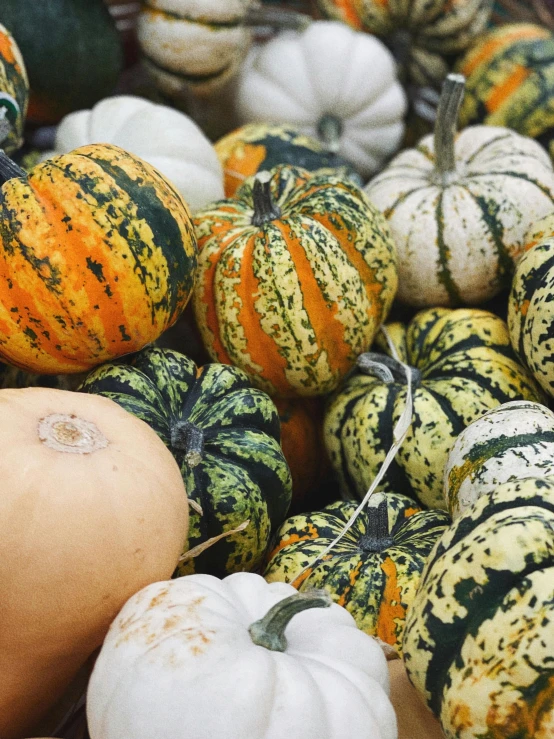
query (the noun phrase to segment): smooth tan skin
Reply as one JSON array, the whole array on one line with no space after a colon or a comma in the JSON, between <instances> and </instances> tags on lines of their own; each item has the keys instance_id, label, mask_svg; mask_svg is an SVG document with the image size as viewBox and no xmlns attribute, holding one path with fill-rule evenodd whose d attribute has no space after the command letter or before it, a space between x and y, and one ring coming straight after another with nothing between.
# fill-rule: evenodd
<instances>
[{"instance_id":1,"label":"smooth tan skin","mask_svg":"<svg viewBox=\"0 0 554 739\"><path fill-rule=\"evenodd\" d=\"M444 735L438 721L432 714L408 679L402 659L394 659L387 662L390 680L390 698L396 713L398 724L398 739L444 739Z\"/></svg>"},{"instance_id":2,"label":"smooth tan skin","mask_svg":"<svg viewBox=\"0 0 554 739\"><path fill-rule=\"evenodd\" d=\"M152 429L110 400L98 396L41 388L0 391L0 576L0 738L20 739L58 699L92 652L100 645L110 624L128 598L149 583L170 578L188 533L188 504L180 471L170 452ZM70 414L94 424L108 445L88 453L69 453L51 448L38 435L40 420L52 414ZM68 426L55 427L70 444L82 444L82 436L70 418Z\"/></svg>"}]
</instances>

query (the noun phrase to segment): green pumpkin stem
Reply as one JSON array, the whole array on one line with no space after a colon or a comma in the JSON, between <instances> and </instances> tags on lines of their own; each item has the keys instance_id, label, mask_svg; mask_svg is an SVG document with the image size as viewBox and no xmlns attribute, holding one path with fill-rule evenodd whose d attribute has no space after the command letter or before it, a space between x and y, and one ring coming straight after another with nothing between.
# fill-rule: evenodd
<instances>
[{"instance_id":1,"label":"green pumpkin stem","mask_svg":"<svg viewBox=\"0 0 554 739\"><path fill-rule=\"evenodd\" d=\"M368 513L368 522L367 531L365 535L360 538L359 545L364 552L378 553L391 546L395 542L389 530L388 508L386 498L384 498L375 509L371 509Z\"/></svg>"},{"instance_id":2,"label":"green pumpkin stem","mask_svg":"<svg viewBox=\"0 0 554 739\"><path fill-rule=\"evenodd\" d=\"M188 466L192 468L196 467L202 461L204 446L204 433L202 429L187 421L178 421L173 427L171 431L171 445L176 449L184 452L184 459Z\"/></svg>"},{"instance_id":3,"label":"green pumpkin stem","mask_svg":"<svg viewBox=\"0 0 554 739\"><path fill-rule=\"evenodd\" d=\"M244 26L265 27L276 28L281 30L288 29L296 31L303 31L311 24L312 18L304 13L283 8L273 8L257 5L252 5L248 10L242 22Z\"/></svg>"},{"instance_id":4,"label":"green pumpkin stem","mask_svg":"<svg viewBox=\"0 0 554 739\"><path fill-rule=\"evenodd\" d=\"M0 148L0 185L2 185L8 181L15 178L27 178L27 172L10 159L6 153Z\"/></svg>"},{"instance_id":5,"label":"green pumpkin stem","mask_svg":"<svg viewBox=\"0 0 554 739\"><path fill-rule=\"evenodd\" d=\"M287 641L284 633L291 619L297 614L306 609L329 607L333 602L328 592L321 590L314 590L294 594L280 601L271 608L264 617L252 623L248 630L253 643L273 651L285 652L287 646Z\"/></svg>"},{"instance_id":6,"label":"green pumpkin stem","mask_svg":"<svg viewBox=\"0 0 554 739\"><path fill-rule=\"evenodd\" d=\"M367 352L358 356L356 364L357 369L364 374L370 375L376 377L383 382L387 384L391 384L395 382L403 384L407 384L406 372L403 365L395 359L383 354L372 352ZM422 377L420 370L414 367L410 367L412 387L415 389L420 385Z\"/></svg>"},{"instance_id":7,"label":"green pumpkin stem","mask_svg":"<svg viewBox=\"0 0 554 739\"><path fill-rule=\"evenodd\" d=\"M326 114L320 118L317 124L317 133L319 138L331 153L337 153L340 145L340 140L343 130L343 124L340 118L334 115Z\"/></svg>"},{"instance_id":8,"label":"green pumpkin stem","mask_svg":"<svg viewBox=\"0 0 554 739\"><path fill-rule=\"evenodd\" d=\"M459 74L449 74L444 81L438 106L434 133L435 169L441 179L443 184L447 185L456 171L455 150L455 140L457 129L457 122L459 110L464 95L465 77Z\"/></svg>"},{"instance_id":9,"label":"green pumpkin stem","mask_svg":"<svg viewBox=\"0 0 554 739\"><path fill-rule=\"evenodd\" d=\"M278 205L274 202L271 192L270 179L267 179L268 172L260 172L255 177L252 190L254 212L251 221L253 226L260 227L269 222L277 219L281 217L281 210Z\"/></svg>"}]
</instances>

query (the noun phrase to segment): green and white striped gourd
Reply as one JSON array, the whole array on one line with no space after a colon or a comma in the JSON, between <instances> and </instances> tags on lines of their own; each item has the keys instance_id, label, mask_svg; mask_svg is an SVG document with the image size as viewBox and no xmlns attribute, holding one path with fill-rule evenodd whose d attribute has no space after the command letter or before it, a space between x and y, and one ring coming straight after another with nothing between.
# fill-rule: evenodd
<instances>
[{"instance_id":1,"label":"green and white striped gourd","mask_svg":"<svg viewBox=\"0 0 554 739\"><path fill-rule=\"evenodd\" d=\"M452 519L456 519L483 494L490 492L504 482L532 477L554 476L554 413L542 404L525 401L511 401L492 410L470 425L458 436L449 454L445 469L444 482L444 493Z\"/></svg>"},{"instance_id":2,"label":"green and white striped gourd","mask_svg":"<svg viewBox=\"0 0 554 739\"><path fill-rule=\"evenodd\" d=\"M477 309L452 310L440 308L419 312L408 326L393 324L386 327L401 361L411 366L414 392L412 424L402 445L383 479L382 490L411 496L427 507L447 509L443 491L443 475L448 454L457 436L471 423L502 403L518 399L541 401L542 393L530 375L516 360L511 349L506 325L497 315ZM358 360L358 371L352 374L331 399L324 422L325 443L345 498L363 498L393 443L393 429L405 407L407 392L405 372L393 359L381 354L362 354ZM388 375L374 376L375 362L386 363ZM386 344L379 340L379 346L386 351Z\"/></svg>"},{"instance_id":3,"label":"green and white striped gourd","mask_svg":"<svg viewBox=\"0 0 554 739\"><path fill-rule=\"evenodd\" d=\"M527 249L517 265L508 302L508 323L511 341L515 351L543 388L550 396L554 396L554 305L552 298L554 287L554 212L536 224L526 237Z\"/></svg>"},{"instance_id":4,"label":"green and white striped gourd","mask_svg":"<svg viewBox=\"0 0 554 739\"><path fill-rule=\"evenodd\" d=\"M319 587L328 590L337 602L351 613L360 629L400 651L407 610L413 601L424 565L434 545L450 522L450 518L444 511L423 511L404 495L375 493L347 533L328 553L323 554L347 524L357 507L354 502L336 501L319 511L293 516L286 520L277 533L264 577L270 582L278 581L291 583L301 591Z\"/></svg>"},{"instance_id":5,"label":"green and white striped gourd","mask_svg":"<svg viewBox=\"0 0 554 739\"><path fill-rule=\"evenodd\" d=\"M551 739L554 734L554 659L554 478L529 479L506 483L480 497L442 536L428 560L414 601L408 613L403 645L403 656L410 680L440 721L447 739Z\"/></svg>"},{"instance_id":6,"label":"green and white striped gourd","mask_svg":"<svg viewBox=\"0 0 554 739\"><path fill-rule=\"evenodd\" d=\"M449 75L443 87L434 136L424 137L416 148L401 152L383 172L369 182L365 190L370 199L387 217L397 246L399 265L398 300L417 307L443 305L477 305L492 297L511 282L515 261L523 250L524 236L532 224L554 209L554 173L549 156L538 143L509 129L490 126L473 126L455 136L458 110L463 94L464 78L460 75Z\"/></svg>"},{"instance_id":7,"label":"green and white striped gourd","mask_svg":"<svg viewBox=\"0 0 554 739\"><path fill-rule=\"evenodd\" d=\"M119 363L104 364L87 377L79 390L108 397L152 427L171 451L180 467L189 500L193 502L189 516L189 536L184 548L186 552L249 521L246 529L225 537L195 557L182 562L176 571L180 575L203 571L220 577L235 571L255 570L261 562L270 537L270 531L280 525L287 513L292 493L290 472L280 446L280 426L278 413L270 398L262 391L252 388L246 375L239 369L228 365L210 364L198 369L194 362L182 354L166 349L148 348L133 356L129 364Z\"/></svg>"}]
</instances>

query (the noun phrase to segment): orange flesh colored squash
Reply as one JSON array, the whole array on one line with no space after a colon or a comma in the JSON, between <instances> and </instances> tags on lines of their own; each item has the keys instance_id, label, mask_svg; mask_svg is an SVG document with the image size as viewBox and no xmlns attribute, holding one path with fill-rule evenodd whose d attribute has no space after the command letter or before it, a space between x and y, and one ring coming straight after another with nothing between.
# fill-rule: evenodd
<instances>
[{"instance_id":1,"label":"orange flesh colored squash","mask_svg":"<svg viewBox=\"0 0 554 739\"><path fill-rule=\"evenodd\" d=\"M152 429L110 400L99 396L42 388L0 390L0 437L6 442L0 461L0 730L1 739L18 739L27 733L61 696L92 652L101 645L109 626L127 599L148 584L171 577L188 532L188 503L178 464Z\"/></svg>"}]
</instances>

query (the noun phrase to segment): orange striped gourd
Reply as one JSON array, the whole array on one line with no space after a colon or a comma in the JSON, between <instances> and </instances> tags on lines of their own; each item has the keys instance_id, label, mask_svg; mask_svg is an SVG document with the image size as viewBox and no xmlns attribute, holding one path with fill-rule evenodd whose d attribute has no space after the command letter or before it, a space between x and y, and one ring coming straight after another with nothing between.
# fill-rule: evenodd
<instances>
[{"instance_id":1,"label":"orange striped gourd","mask_svg":"<svg viewBox=\"0 0 554 739\"><path fill-rule=\"evenodd\" d=\"M389 310L397 287L396 253L386 221L360 189L345 177L311 174L303 169L282 165L246 181L234 199L219 202L195 215L195 225L200 250L198 278L193 301L197 320L205 345L214 360L240 366L260 388L273 395L321 396L335 388L354 363L358 353L368 346Z\"/></svg>"},{"instance_id":2,"label":"orange striped gourd","mask_svg":"<svg viewBox=\"0 0 554 739\"><path fill-rule=\"evenodd\" d=\"M103 362L136 351L157 338L181 313L192 291L197 255L196 243L187 205L171 184L151 166L113 145L90 145L39 164L27 174L3 155L0 160L0 175L4 181L0 193L0 359L31 372L48 374L81 372Z\"/></svg>"}]
</instances>

